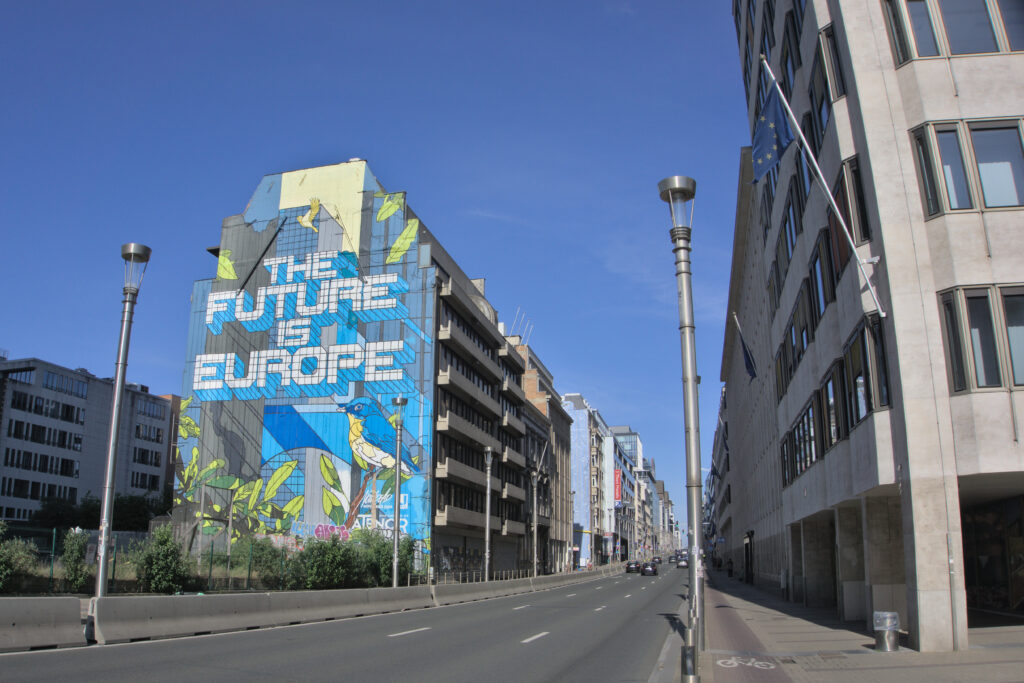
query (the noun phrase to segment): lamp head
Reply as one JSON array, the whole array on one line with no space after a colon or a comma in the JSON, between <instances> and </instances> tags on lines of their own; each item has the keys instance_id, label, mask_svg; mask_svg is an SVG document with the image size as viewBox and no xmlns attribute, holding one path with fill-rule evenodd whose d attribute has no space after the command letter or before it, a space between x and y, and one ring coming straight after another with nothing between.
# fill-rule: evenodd
<instances>
[{"instance_id":1,"label":"lamp head","mask_svg":"<svg viewBox=\"0 0 1024 683\"><path fill-rule=\"evenodd\" d=\"M484 456L486 465L489 466L491 465L493 456L493 448L487 445L484 449Z\"/></svg>"},{"instance_id":2,"label":"lamp head","mask_svg":"<svg viewBox=\"0 0 1024 683\"><path fill-rule=\"evenodd\" d=\"M124 289L138 292L151 254L151 249L147 246L137 243L127 243L122 245L121 250L122 258L125 262L125 270Z\"/></svg>"},{"instance_id":3,"label":"lamp head","mask_svg":"<svg viewBox=\"0 0 1024 683\"><path fill-rule=\"evenodd\" d=\"M658 184L659 193L662 200L669 203L672 220L673 228L690 227L690 220L692 216L692 201L695 196L696 180L683 176L673 176L661 180Z\"/></svg>"}]
</instances>

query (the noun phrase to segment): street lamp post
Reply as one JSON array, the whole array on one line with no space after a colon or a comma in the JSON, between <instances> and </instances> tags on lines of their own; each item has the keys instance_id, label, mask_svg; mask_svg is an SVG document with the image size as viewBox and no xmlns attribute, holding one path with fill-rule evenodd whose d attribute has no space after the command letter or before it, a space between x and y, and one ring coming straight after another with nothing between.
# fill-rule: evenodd
<instances>
[{"instance_id":1,"label":"street lamp post","mask_svg":"<svg viewBox=\"0 0 1024 683\"><path fill-rule=\"evenodd\" d=\"M692 653L692 660L684 655L684 666L692 669L683 671L684 680L699 680L698 665L699 651L703 645L702 569L700 565L697 526L702 519L699 426L695 333L690 263L692 203L695 194L696 180L682 176L672 176L659 181L658 188L661 199L669 204L672 221L671 237L675 258L682 357L682 377L684 393L684 414L686 441L686 482L689 540L689 627L686 633L686 646Z\"/></svg>"},{"instance_id":2,"label":"street lamp post","mask_svg":"<svg viewBox=\"0 0 1024 683\"><path fill-rule=\"evenodd\" d=\"M115 375L114 392L108 436L108 446L99 538L97 575L95 592L97 598L105 596L107 591L107 557L112 525L112 512L114 493L114 482L120 423L120 416L123 399L126 369L134 307L151 252L149 247L136 243L122 244L121 255L125 263L125 273L123 289L123 308Z\"/></svg>"},{"instance_id":3,"label":"street lamp post","mask_svg":"<svg viewBox=\"0 0 1024 683\"><path fill-rule=\"evenodd\" d=\"M484 452L486 471L485 516L485 542L484 565L484 582L489 581L490 565L490 538L491 534L490 529L491 505L491 470L493 455L493 449L489 446L485 446Z\"/></svg>"},{"instance_id":4,"label":"street lamp post","mask_svg":"<svg viewBox=\"0 0 1024 683\"><path fill-rule=\"evenodd\" d=\"M403 419L402 408L407 404L407 400L400 395L392 399L395 410L396 419L395 423L396 433L395 458L395 478L393 510L393 556L392 587L398 588L400 532L401 475L401 453L403 433Z\"/></svg>"}]
</instances>

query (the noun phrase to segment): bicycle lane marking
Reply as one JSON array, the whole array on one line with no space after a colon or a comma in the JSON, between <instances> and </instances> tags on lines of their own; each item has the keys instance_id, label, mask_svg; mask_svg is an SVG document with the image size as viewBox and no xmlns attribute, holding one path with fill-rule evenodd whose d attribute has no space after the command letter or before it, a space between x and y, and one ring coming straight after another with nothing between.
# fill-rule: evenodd
<instances>
[{"instance_id":1,"label":"bicycle lane marking","mask_svg":"<svg viewBox=\"0 0 1024 683\"><path fill-rule=\"evenodd\" d=\"M742 611L737 610L726 595L708 586L705 593L705 603L707 650L701 663L702 671L712 667L715 683L792 683L793 679L784 672L774 657L765 653L765 646L744 620ZM773 668L761 668L767 664L771 664ZM745 654L736 655L737 651Z\"/></svg>"}]
</instances>

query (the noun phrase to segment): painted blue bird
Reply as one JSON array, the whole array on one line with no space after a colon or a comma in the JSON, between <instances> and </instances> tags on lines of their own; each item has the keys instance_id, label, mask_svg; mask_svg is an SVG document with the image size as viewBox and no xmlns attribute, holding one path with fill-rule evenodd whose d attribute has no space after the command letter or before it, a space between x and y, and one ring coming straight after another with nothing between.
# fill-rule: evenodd
<instances>
[{"instance_id":1,"label":"painted blue bird","mask_svg":"<svg viewBox=\"0 0 1024 683\"><path fill-rule=\"evenodd\" d=\"M350 424L349 441L353 455L371 465L385 470L394 468L394 452L396 436L396 430L392 420L386 417L379 403L370 398L362 397L345 404L339 405L338 411L348 415ZM408 476L420 470L412 460L405 443L401 446L402 466L402 473Z\"/></svg>"}]
</instances>

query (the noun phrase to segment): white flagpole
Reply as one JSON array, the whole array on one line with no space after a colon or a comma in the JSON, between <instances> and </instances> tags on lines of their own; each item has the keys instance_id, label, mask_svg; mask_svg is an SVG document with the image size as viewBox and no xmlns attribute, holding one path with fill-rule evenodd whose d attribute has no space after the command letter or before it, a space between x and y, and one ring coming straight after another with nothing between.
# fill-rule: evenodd
<instances>
[{"instance_id":1,"label":"white flagpole","mask_svg":"<svg viewBox=\"0 0 1024 683\"><path fill-rule=\"evenodd\" d=\"M846 224L842 214L838 207L820 168L798 123L779 84L766 60L765 55L761 53L760 58L761 64L768 74L779 95L782 104L801 143L801 150L815 172L815 176L824 192L850 246L852 255L856 259L858 267L863 277L876 306L880 317L886 317L886 313L870 280L864 268L864 263L859 256L850 230Z\"/></svg>"}]
</instances>

